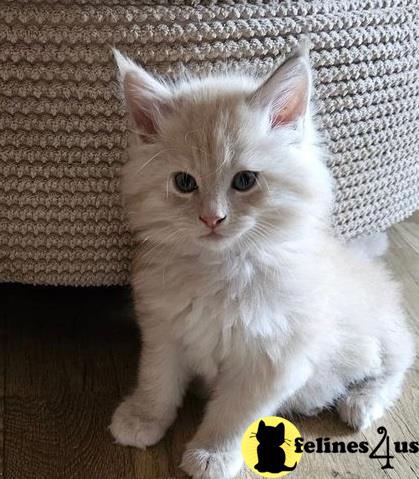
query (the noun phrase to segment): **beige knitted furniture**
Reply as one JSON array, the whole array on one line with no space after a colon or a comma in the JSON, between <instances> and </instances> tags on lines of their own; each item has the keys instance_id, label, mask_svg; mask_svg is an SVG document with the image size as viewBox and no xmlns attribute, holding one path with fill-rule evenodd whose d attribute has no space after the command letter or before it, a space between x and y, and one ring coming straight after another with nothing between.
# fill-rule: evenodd
<instances>
[{"instance_id":1,"label":"beige knitted furniture","mask_svg":"<svg viewBox=\"0 0 419 479\"><path fill-rule=\"evenodd\" d=\"M118 175L125 158L127 128L123 108L116 95L115 70L109 46L115 46L158 72L175 74L185 68L198 72L242 68L261 74L267 73L296 43L302 34L309 34L313 47L312 60L317 72L319 115L331 153L330 164L337 182L336 226L338 233L347 238L383 229L409 215L419 205L419 159L418 0L276 1L172 2L145 2L138 0L0 1L0 281L87 285L122 284L128 281L131 238L123 222L118 191Z\"/></svg>"}]
</instances>

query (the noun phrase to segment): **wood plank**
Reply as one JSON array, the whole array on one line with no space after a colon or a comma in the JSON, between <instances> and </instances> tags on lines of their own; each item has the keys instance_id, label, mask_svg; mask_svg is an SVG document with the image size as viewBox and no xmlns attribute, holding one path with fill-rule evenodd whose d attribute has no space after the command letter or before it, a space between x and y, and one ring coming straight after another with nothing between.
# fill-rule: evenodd
<instances>
[{"instance_id":1,"label":"wood plank","mask_svg":"<svg viewBox=\"0 0 419 479\"><path fill-rule=\"evenodd\" d=\"M31 288L20 286L11 287L2 294L8 296L10 306L7 319L8 339L6 357L7 365L14 373L7 376L7 385L8 394L21 396L39 394L68 388L74 391L105 392L119 393L118 376L114 359L112 355L112 344L116 343L127 347L124 357L130 360L129 374L135 373L135 365L130 362L136 359L138 347L133 338L137 336L135 323L126 319L129 297L126 290L121 289L69 288ZM121 327L122 322L126 327Z\"/></svg>"},{"instance_id":2,"label":"wood plank","mask_svg":"<svg viewBox=\"0 0 419 479\"><path fill-rule=\"evenodd\" d=\"M0 311L0 478L4 478L4 428L5 406L5 380L6 376L5 365L5 348L6 342L5 319L5 313L3 307Z\"/></svg>"},{"instance_id":3,"label":"wood plank","mask_svg":"<svg viewBox=\"0 0 419 479\"><path fill-rule=\"evenodd\" d=\"M115 398L100 394L76 393L72 394L61 390L43 397L37 396L33 398L13 396L7 398L7 414L5 420L6 439L5 446L5 466L7 473L7 478L26 479L34 478L39 479L77 479L96 478L110 479L135 477L130 449L116 447L112 441L107 427Z\"/></svg>"},{"instance_id":4,"label":"wood plank","mask_svg":"<svg viewBox=\"0 0 419 479\"><path fill-rule=\"evenodd\" d=\"M5 463L8 478L27 479L35 477L42 479L68 478L83 479L87 477L108 479L135 477L131 449L116 447L107 428L114 408L119 400L120 392L111 345L115 337L122 343L132 344L134 323L130 322L128 327L119 327L124 320L125 311L124 304L128 304L126 291L115 289L69 289L31 288L19 286L2 287L2 292L7 298L5 311L8 340L5 349L7 369L10 373L6 375L6 413L4 421L5 441L4 447ZM135 374L134 362L129 373Z\"/></svg>"}]
</instances>

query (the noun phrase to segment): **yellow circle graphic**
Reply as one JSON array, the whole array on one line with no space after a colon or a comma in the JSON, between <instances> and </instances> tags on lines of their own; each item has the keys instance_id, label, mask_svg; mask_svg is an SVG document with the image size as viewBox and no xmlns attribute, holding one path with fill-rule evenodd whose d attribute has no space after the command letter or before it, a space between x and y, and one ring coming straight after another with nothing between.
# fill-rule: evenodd
<instances>
[{"instance_id":1,"label":"yellow circle graphic","mask_svg":"<svg viewBox=\"0 0 419 479\"><path fill-rule=\"evenodd\" d=\"M273 416L268 416L254 421L247 429L242 440L242 453L246 464L253 472L263 477L272 478L277 478L287 475L295 469L303 454L295 451L295 439L301 436L297 428L289 421L281 417Z\"/></svg>"}]
</instances>

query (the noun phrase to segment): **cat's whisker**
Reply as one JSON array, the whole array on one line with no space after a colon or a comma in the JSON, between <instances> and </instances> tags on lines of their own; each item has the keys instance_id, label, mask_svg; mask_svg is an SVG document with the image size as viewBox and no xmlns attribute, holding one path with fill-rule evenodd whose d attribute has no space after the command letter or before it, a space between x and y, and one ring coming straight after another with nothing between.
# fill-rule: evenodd
<instances>
[{"instance_id":1,"label":"cat's whisker","mask_svg":"<svg viewBox=\"0 0 419 479\"><path fill-rule=\"evenodd\" d=\"M255 229L256 228L263 232L269 237L270 241L272 241L272 232L273 228L272 227L261 220L255 225Z\"/></svg>"},{"instance_id":2,"label":"cat's whisker","mask_svg":"<svg viewBox=\"0 0 419 479\"><path fill-rule=\"evenodd\" d=\"M257 243L249 236L246 238L242 238L243 242L244 242L245 246L248 250L253 249L259 253L261 256L263 253L263 251ZM264 270L265 274L265 279L266 277L266 269Z\"/></svg>"},{"instance_id":3,"label":"cat's whisker","mask_svg":"<svg viewBox=\"0 0 419 479\"><path fill-rule=\"evenodd\" d=\"M266 244L268 244L272 241L270 237L268 232L262 229L256 225L252 231L252 232L256 238L264 240ZM264 272L265 278L266 280L268 272L272 274L279 280L279 276L280 272L278 268L277 268L271 264L268 265L267 263L261 263ZM266 253L266 250L262 250L261 249L262 253Z\"/></svg>"},{"instance_id":4,"label":"cat's whisker","mask_svg":"<svg viewBox=\"0 0 419 479\"><path fill-rule=\"evenodd\" d=\"M174 245L184 243L184 235L181 234L184 233L183 229L178 229L180 230L175 231L180 234L177 236L175 235L172 240L173 246L169 248L165 248L166 261L164 263L162 267L162 284L165 285L165 281L166 279L165 275L166 271L166 268L169 262L175 255L176 251Z\"/></svg>"},{"instance_id":5,"label":"cat's whisker","mask_svg":"<svg viewBox=\"0 0 419 479\"><path fill-rule=\"evenodd\" d=\"M272 244L274 244L272 240L272 232L264 225L266 224L270 226L272 226L271 224L262 220L259 220L259 223L255 225L251 232L252 233L257 237L258 237L265 240L266 247ZM281 252L279 249L275 248L275 256L281 258ZM276 272L279 273L278 269Z\"/></svg>"},{"instance_id":6,"label":"cat's whisker","mask_svg":"<svg viewBox=\"0 0 419 479\"><path fill-rule=\"evenodd\" d=\"M132 134L137 135L139 134L139 130L137 128L127 127L127 131Z\"/></svg>"},{"instance_id":7,"label":"cat's whisker","mask_svg":"<svg viewBox=\"0 0 419 479\"><path fill-rule=\"evenodd\" d=\"M273 228L275 227L275 224L271 222L266 218L262 218L264 217L258 219L258 221L259 223L269 226Z\"/></svg>"},{"instance_id":8,"label":"cat's whisker","mask_svg":"<svg viewBox=\"0 0 419 479\"><path fill-rule=\"evenodd\" d=\"M149 262L152 258L149 256L151 256L151 252L155 251L157 248L161 247L165 244L167 240L176 235L179 232L176 230L171 230L171 232L164 237L160 242L156 243L152 243L150 249L149 249L142 253L142 259L145 263Z\"/></svg>"},{"instance_id":9,"label":"cat's whisker","mask_svg":"<svg viewBox=\"0 0 419 479\"><path fill-rule=\"evenodd\" d=\"M155 154L142 165L137 171L137 173L141 172L143 169L147 167L150 163L163 154L167 152L177 150L174 148L168 148L161 150Z\"/></svg>"},{"instance_id":10,"label":"cat's whisker","mask_svg":"<svg viewBox=\"0 0 419 479\"><path fill-rule=\"evenodd\" d=\"M171 176L170 173L167 177L166 182L166 199L168 199L169 195L169 184Z\"/></svg>"},{"instance_id":11,"label":"cat's whisker","mask_svg":"<svg viewBox=\"0 0 419 479\"><path fill-rule=\"evenodd\" d=\"M170 236L170 244L166 243L164 246L164 250L165 260L162 266L162 283L164 286L166 279L166 272L167 266L171 260L175 257L177 253L176 246L185 244L185 238L184 233L187 232L183 229L179 229L174 231L172 235L167 235L164 239L165 242ZM147 255L143 255L142 261L146 264L150 264L157 254L157 257L161 253L161 249L154 247L149 252L148 250ZM152 255L151 253L156 253L156 255Z\"/></svg>"},{"instance_id":12,"label":"cat's whisker","mask_svg":"<svg viewBox=\"0 0 419 479\"><path fill-rule=\"evenodd\" d=\"M272 241L267 232L263 230L260 226L256 225L255 225L251 232L252 233L253 233L257 238L265 240L265 241L268 245Z\"/></svg>"},{"instance_id":13,"label":"cat's whisker","mask_svg":"<svg viewBox=\"0 0 419 479\"><path fill-rule=\"evenodd\" d=\"M154 155L149 159L139 168L137 172L141 172L144 169L155 159L165 152L166 152L166 150L162 150Z\"/></svg>"},{"instance_id":14,"label":"cat's whisker","mask_svg":"<svg viewBox=\"0 0 419 479\"><path fill-rule=\"evenodd\" d=\"M267 266L262 263L261 264L263 270L264 276L265 281L267 277ZM255 237L260 239L261 237L260 233L256 230L254 230ZM258 247L257 251L258 251L262 254L263 254L263 250L262 249ZM256 241L254 241L252 240L255 245L257 244ZM262 239L264 239L263 237Z\"/></svg>"},{"instance_id":15,"label":"cat's whisker","mask_svg":"<svg viewBox=\"0 0 419 479\"><path fill-rule=\"evenodd\" d=\"M270 242L272 241L269 235L269 232L268 232L259 225L256 224L252 230L262 238L266 239L269 243Z\"/></svg>"},{"instance_id":16,"label":"cat's whisker","mask_svg":"<svg viewBox=\"0 0 419 479\"><path fill-rule=\"evenodd\" d=\"M266 179L264 176L265 175L258 175L256 178L256 180L259 186L261 187L260 179L262 179L264 182L266 186L268 193L272 193L271 192L268 181Z\"/></svg>"},{"instance_id":17,"label":"cat's whisker","mask_svg":"<svg viewBox=\"0 0 419 479\"><path fill-rule=\"evenodd\" d=\"M223 169L227 163L228 161L227 156L224 156L221 162L217 167L215 171L215 173L217 173Z\"/></svg>"}]
</instances>

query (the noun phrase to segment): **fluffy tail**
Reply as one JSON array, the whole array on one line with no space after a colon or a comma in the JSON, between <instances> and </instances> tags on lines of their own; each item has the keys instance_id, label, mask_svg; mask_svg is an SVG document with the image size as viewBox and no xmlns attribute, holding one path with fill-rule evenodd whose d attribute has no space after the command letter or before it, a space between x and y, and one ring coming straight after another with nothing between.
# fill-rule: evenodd
<instances>
[{"instance_id":1,"label":"fluffy tail","mask_svg":"<svg viewBox=\"0 0 419 479\"><path fill-rule=\"evenodd\" d=\"M353 239L348 242L348 245L353 252L359 257L363 259L373 259L382 256L387 252L389 244L388 237L386 232L378 232L366 237L362 237Z\"/></svg>"}]
</instances>

